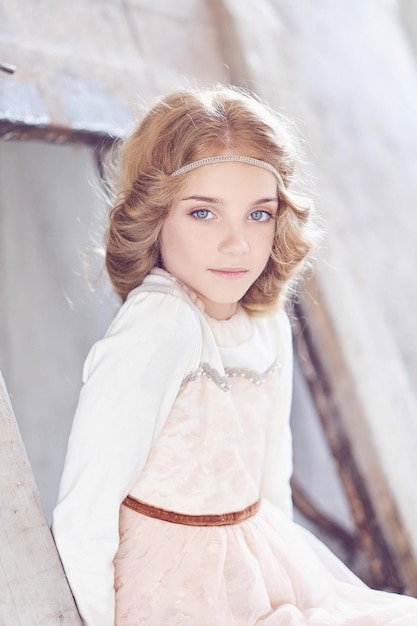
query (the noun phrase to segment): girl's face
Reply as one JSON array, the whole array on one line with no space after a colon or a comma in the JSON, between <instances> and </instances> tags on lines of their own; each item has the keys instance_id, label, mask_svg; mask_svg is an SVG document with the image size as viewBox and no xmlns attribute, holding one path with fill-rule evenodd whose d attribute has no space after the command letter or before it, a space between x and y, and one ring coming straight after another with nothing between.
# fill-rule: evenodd
<instances>
[{"instance_id":1,"label":"girl's face","mask_svg":"<svg viewBox=\"0 0 417 626\"><path fill-rule=\"evenodd\" d=\"M235 313L239 301L264 270L272 249L278 208L277 183L273 174L259 167L242 163L226 162L200 167L188 174L185 186L173 204L162 228L160 242L163 267L180 281L195 291L204 304L206 313L216 319L227 319Z\"/></svg>"}]
</instances>

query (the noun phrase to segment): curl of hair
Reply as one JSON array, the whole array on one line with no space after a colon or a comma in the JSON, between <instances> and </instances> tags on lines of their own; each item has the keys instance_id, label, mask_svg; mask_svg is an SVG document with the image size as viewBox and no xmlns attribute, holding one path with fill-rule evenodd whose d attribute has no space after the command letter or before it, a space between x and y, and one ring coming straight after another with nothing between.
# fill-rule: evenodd
<instances>
[{"instance_id":1,"label":"curl of hair","mask_svg":"<svg viewBox=\"0 0 417 626\"><path fill-rule=\"evenodd\" d=\"M164 220L187 178L187 174L172 178L171 173L183 166L202 158L224 154L241 154L268 162L278 170L284 185L278 185L279 206L274 244L270 258L263 272L242 298L241 304L252 315L263 313L277 306L285 297L291 285L301 270L318 234L312 200L291 191L297 186L294 173L297 160L296 144L287 129L287 122L254 96L236 88L220 86L210 90L188 90L175 93L157 103L149 112L131 136L122 143L119 156L115 201L110 211L106 242L106 267L115 289L123 301L133 288L141 284L145 277L154 266L161 266L159 237Z\"/></svg>"}]
</instances>

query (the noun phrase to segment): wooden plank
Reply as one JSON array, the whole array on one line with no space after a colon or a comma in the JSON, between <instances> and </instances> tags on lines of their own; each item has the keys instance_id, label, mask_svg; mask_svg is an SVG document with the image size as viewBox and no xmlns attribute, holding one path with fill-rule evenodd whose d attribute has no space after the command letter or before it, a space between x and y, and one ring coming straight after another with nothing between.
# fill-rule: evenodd
<instances>
[{"instance_id":1,"label":"wooden plank","mask_svg":"<svg viewBox=\"0 0 417 626\"><path fill-rule=\"evenodd\" d=\"M136 104L178 87L196 82L201 85L227 81L227 71L218 49L217 37L208 7L200 0L162 3L156 10L153 2L138 0L126 2L73 0L69 3L59 3L53 0L43 0L41 12L38 0L25 0L25 10L18 10L14 2L0 2L1 27L0 38L0 62L6 70L1 72L0 105L0 135L10 139L24 137L40 137L44 140L59 142L69 140L94 142L96 136L124 137L138 111ZM9 72L13 65L16 70L13 74Z\"/></svg>"},{"instance_id":2,"label":"wooden plank","mask_svg":"<svg viewBox=\"0 0 417 626\"><path fill-rule=\"evenodd\" d=\"M296 302L294 326L296 346L302 371L310 390L326 437L337 467L352 513L356 528L354 541L366 556L370 566L370 581L366 581L373 587L401 593L407 590L407 579L404 575L404 561L411 558L410 551L400 553L389 543L386 531L382 526L368 487L369 473L357 460L358 444L356 433L346 427L345 421L352 415L355 393L353 388L348 406L336 402L337 388L340 383L339 376L332 376L327 361L327 354L320 348L322 334L318 343L311 330L312 322L307 321L300 304ZM380 496L384 498L385 509L390 508L390 524L394 519L396 538L401 537L404 543L404 530L399 522L383 478L379 472L371 478L378 483ZM370 456L375 453L370 449Z\"/></svg>"},{"instance_id":3,"label":"wooden plank","mask_svg":"<svg viewBox=\"0 0 417 626\"><path fill-rule=\"evenodd\" d=\"M346 273L342 283L335 274L333 281L330 265L322 264L316 277L307 281L301 308L305 324L308 319L308 330L304 330L314 362L313 376L321 385L320 415L346 490L365 550L374 561L375 575L395 587L396 575L403 582L405 591L413 595L417 594L417 578L415 522L417 518L417 505L414 495L415 453L417 408L414 394L389 334L389 329L385 328L378 311L362 291L358 282L350 282ZM384 561L394 567L391 572L384 570ZM367 321L372 319L372 333Z\"/></svg>"},{"instance_id":4,"label":"wooden plank","mask_svg":"<svg viewBox=\"0 0 417 626\"><path fill-rule=\"evenodd\" d=\"M58 554L44 515L37 490L2 376L0 372L0 623L9 626L50 626L54 625L79 626L81 622L60 562Z\"/></svg>"}]
</instances>

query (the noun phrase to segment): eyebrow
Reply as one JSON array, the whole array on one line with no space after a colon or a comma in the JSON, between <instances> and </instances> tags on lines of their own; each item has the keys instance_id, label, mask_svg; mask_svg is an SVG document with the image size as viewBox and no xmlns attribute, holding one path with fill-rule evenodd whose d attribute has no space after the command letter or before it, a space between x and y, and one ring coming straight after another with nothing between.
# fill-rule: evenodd
<instances>
[{"instance_id":1,"label":"eyebrow","mask_svg":"<svg viewBox=\"0 0 417 626\"><path fill-rule=\"evenodd\" d=\"M222 204L222 202L219 198L204 196L194 195L184 198L182 198L181 201L193 200L198 201L209 203L218 204Z\"/></svg>"},{"instance_id":2,"label":"eyebrow","mask_svg":"<svg viewBox=\"0 0 417 626\"><path fill-rule=\"evenodd\" d=\"M208 203L215 204L223 204L223 202L220 198L205 196L194 195L184 198L182 198L181 201L186 201L191 200ZM269 197L263 198L254 202L251 206L255 206L272 202L278 203L279 200L277 196L273 197Z\"/></svg>"}]
</instances>

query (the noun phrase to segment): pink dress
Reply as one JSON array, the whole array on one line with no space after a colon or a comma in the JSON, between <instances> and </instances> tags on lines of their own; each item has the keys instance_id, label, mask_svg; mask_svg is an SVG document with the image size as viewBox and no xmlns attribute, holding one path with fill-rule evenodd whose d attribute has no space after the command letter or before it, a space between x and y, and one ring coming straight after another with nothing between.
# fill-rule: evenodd
<instances>
[{"instance_id":1,"label":"pink dress","mask_svg":"<svg viewBox=\"0 0 417 626\"><path fill-rule=\"evenodd\" d=\"M199 300L162 270L155 270L128 299L103 339L91 349L84 368L84 385L73 424L57 507L54 512L53 531L64 567L85 626L417 626L417 599L369 590L320 542L292 521L289 483L292 462L289 423L292 370L291 333L287 317L282 310L274 316L251 318L242 310L225 322L208 319ZM261 500L260 511L238 524L218 526L191 526L151 518L122 504L127 495L154 507L187 515L218 515L237 512Z\"/></svg>"},{"instance_id":2,"label":"pink dress","mask_svg":"<svg viewBox=\"0 0 417 626\"><path fill-rule=\"evenodd\" d=\"M358 625L417 625L417 600L371 590L357 579L322 546L295 524L276 506L264 499L259 512L249 519L236 525L196 527L154 519L122 505L120 513L120 545L115 560L116 626L233 626ZM282 365L277 358L264 372L246 368L223 368L220 349L216 350L216 340L230 347L242 340L239 321L224 323L208 320L214 339L206 362L185 378L162 431L150 452L143 470L129 493L132 497L161 509L190 515L227 513L242 510L257 501L262 492L265 455L271 422L276 418L276 402L280 392ZM276 475L276 481L288 478Z\"/></svg>"}]
</instances>

